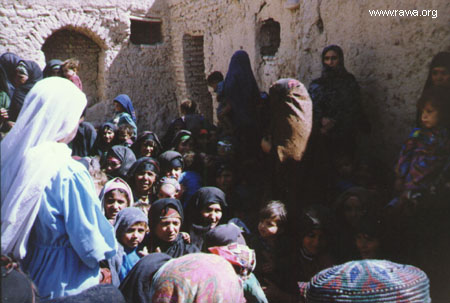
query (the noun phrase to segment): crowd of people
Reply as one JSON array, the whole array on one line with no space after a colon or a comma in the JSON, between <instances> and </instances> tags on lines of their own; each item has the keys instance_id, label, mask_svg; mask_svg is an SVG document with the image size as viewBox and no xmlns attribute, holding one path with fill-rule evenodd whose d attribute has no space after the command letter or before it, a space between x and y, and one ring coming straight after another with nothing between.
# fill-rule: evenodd
<instances>
[{"instance_id":1,"label":"crowd of people","mask_svg":"<svg viewBox=\"0 0 450 303\"><path fill-rule=\"evenodd\" d=\"M179 114L161 134L140 127L130 96L121 93L111 101L114 112L99 125L85 121L86 99L78 72L80 62L75 59L49 61L43 73L36 63L10 53L0 55L1 199L2 288L22 290L1 292L9 302L313 302L430 302L430 287L434 302L450 295L445 282L450 279L444 268L449 267L450 211L450 52L439 52L432 60L427 81L417 104L416 123L401 149L395 169L385 168L376 156L357 153L358 138L369 134L372 130L362 102L358 80L345 68L343 50L332 44L322 51L322 75L310 83L309 90L297 79L279 79L265 92L258 87L247 52L241 50L234 53L225 76L219 71L212 72L206 80L218 99L217 126L198 112L196 102L187 99L180 102Z\"/></svg>"}]
</instances>

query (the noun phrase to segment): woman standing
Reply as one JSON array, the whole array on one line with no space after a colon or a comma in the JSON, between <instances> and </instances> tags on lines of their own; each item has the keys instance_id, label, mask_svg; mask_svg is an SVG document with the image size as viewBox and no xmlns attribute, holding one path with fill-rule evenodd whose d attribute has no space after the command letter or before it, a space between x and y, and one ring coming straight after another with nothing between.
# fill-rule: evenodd
<instances>
[{"instance_id":1,"label":"woman standing","mask_svg":"<svg viewBox=\"0 0 450 303\"><path fill-rule=\"evenodd\" d=\"M20 259L36 285L42 298L52 298L77 294L90 287L99 283L100 274L99 261L112 257L115 253L116 242L113 229L102 213L93 182L86 168L71 158L71 151L67 145L75 136L81 115L87 103L85 95L67 79L51 77L38 82L31 90L25 99L24 106L14 127L1 143L1 202L2 254L11 254Z\"/></svg>"}]
</instances>

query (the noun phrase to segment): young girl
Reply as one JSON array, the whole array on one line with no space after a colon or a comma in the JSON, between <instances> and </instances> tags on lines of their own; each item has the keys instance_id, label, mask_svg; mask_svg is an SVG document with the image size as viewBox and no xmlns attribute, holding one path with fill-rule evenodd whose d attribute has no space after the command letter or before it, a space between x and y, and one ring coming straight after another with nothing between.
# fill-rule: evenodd
<instances>
[{"instance_id":1,"label":"young girl","mask_svg":"<svg viewBox=\"0 0 450 303\"><path fill-rule=\"evenodd\" d=\"M134 205L134 200L133 195L131 189L127 183L123 179L119 178L114 178L106 183L100 195L101 202L105 217L109 220L111 224L114 224L116 217L117 213L126 207L130 207Z\"/></svg>"},{"instance_id":2,"label":"young girl","mask_svg":"<svg viewBox=\"0 0 450 303\"><path fill-rule=\"evenodd\" d=\"M69 60L64 61L62 65L61 64L61 69L64 77L68 79L74 83L81 91L82 89L82 83L77 73L79 69L79 60L78 60L74 58L67 59Z\"/></svg>"},{"instance_id":3,"label":"young girl","mask_svg":"<svg viewBox=\"0 0 450 303\"><path fill-rule=\"evenodd\" d=\"M401 150L399 159L396 166L396 180L395 187L399 194L399 198L393 200L389 205L404 209L404 207L413 206L406 201L412 201L411 196L417 193L422 193L427 192L441 171L450 154L450 142L448 126L448 109L450 105L448 90L444 88L434 88L424 92L418 103L418 109L421 113L421 127L413 129Z\"/></svg>"},{"instance_id":4,"label":"young girl","mask_svg":"<svg viewBox=\"0 0 450 303\"><path fill-rule=\"evenodd\" d=\"M136 138L137 134L137 125L136 127L137 120L135 114L134 108L131 100L127 94L121 94L116 97L113 101L115 113L113 118L110 122L114 123L117 127L123 124L130 124L133 128L133 138Z\"/></svg>"},{"instance_id":5,"label":"young girl","mask_svg":"<svg viewBox=\"0 0 450 303\"><path fill-rule=\"evenodd\" d=\"M120 247L117 254L118 258L113 258L120 262L115 265L118 270L118 276L120 281L123 281L129 272L145 253L138 252L138 247L141 242L143 242L145 236L148 231L148 220L145 214L140 209L133 207L122 209L117 215L117 219L114 225L117 240L122 247Z\"/></svg>"},{"instance_id":6,"label":"young girl","mask_svg":"<svg viewBox=\"0 0 450 303\"><path fill-rule=\"evenodd\" d=\"M184 163L183 156L179 153L175 151L167 151L159 155L158 160L160 164L161 176L172 177L178 181L180 178L184 167Z\"/></svg>"},{"instance_id":7,"label":"young girl","mask_svg":"<svg viewBox=\"0 0 450 303\"><path fill-rule=\"evenodd\" d=\"M142 157L135 162L130 169L128 173L128 181L131 186L133 190L134 197L136 202L142 202L148 204L156 200L154 188L159 175L159 163L155 159L148 157Z\"/></svg>"},{"instance_id":8,"label":"young girl","mask_svg":"<svg viewBox=\"0 0 450 303\"><path fill-rule=\"evenodd\" d=\"M102 124L97 135L96 140L93 147L91 156L100 156L101 163L105 162L107 153L110 148L114 145L115 140L115 134L117 127L113 123L107 122Z\"/></svg>"},{"instance_id":9,"label":"young girl","mask_svg":"<svg viewBox=\"0 0 450 303\"><path fill-rule=\"evenodd\" d=\"M251 240L251 247L255 249L256 257L258 261L255 270L255 274L260 281L270 280L271 281L277 281L277 274L279 274L277 265L280 265L276 262L283 253L283 249L284 241L283 237L287 221L287 212L284 204L280 201L273 200L267 203L259 212L258 235Z\"/></svg>"},{"instance_id":10,"label":"young girl","mask_svg":"<svg viewBox=\"0 0 450 303\"><path fill-rule=\"evenodd\" d=\"M136 160L136 158L133 152L130 148L124 146L116 145L111 147L107 153L106 157L106 161L103 163L102 167L105 171L109 178L118 177L125 179L127 175L128 171Z\"/></svg>"},{"instance_id":11,"label":"young girl","mask_svg":"<svg viewBox=\"0 0 450 303\"><path fill-rule=\"evenodd\" d=\"M136 141L133 145L132 148L137 158L144 157L151 157L156 158L161 153L162 147L158 137L156 134L150 131L145 131L139 135Z\"/></svg>"}]
</instances>

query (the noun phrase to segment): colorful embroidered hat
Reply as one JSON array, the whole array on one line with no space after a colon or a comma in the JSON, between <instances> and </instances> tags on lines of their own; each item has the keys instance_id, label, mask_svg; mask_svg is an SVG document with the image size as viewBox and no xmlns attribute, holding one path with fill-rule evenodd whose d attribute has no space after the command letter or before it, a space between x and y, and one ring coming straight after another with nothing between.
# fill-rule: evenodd
<instances>
[{"instance_id":1,"label":"colorful embroidered hat","mask_svg":"<svg viewBox=\"0 0 450 303\"><path fill-rule=\"evenodd\" d=\"M429 291L429 280L426 274L418 268L413 266L399 264L384 260L362 260L358 261L353 261L326 269L317 274L307 283L299 283L300 291L305 298L307 303L320 302L369 302L424 303L431 302Z\"/></svg>"}]
</instances>

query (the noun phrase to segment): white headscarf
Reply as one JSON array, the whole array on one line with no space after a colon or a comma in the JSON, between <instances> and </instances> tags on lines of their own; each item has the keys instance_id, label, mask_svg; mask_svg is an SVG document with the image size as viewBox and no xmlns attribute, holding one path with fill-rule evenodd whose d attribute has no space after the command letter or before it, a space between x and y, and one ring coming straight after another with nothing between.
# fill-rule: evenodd
<instances>
[{"instance_id":1,"label":"white headscarf","mask_svg":"<svg viewBox=\"0 0 450 303\"><path fill-rule=\"evenodd\" d=\"M28 237L39 209L42 194L46 186L59 169L69 162L71 158L71 151L66 144L56 142L65 138L74 131L87 102L85 94L70 81L59 77L51 77L39 81L29 92L24 100L24 104L15 125L1 143L1 244L2 254L7 254L12 252L15 257L20 259L25 256Z\"/></svg>"}]
</instances>

